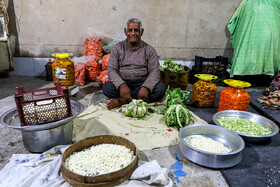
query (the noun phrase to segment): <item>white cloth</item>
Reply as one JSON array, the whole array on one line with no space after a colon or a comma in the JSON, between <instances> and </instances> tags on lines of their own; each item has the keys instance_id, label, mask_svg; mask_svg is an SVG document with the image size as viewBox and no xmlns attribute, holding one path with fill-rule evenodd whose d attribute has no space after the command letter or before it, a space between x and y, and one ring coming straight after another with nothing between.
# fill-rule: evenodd
<instances>
[{"instance_id":1,"label":"white cloth","mask_svg":"<svg viewBox=\"0 0 280 187\"><path fill-rule=\"evenodd\" d=\"M59 171L61 163L61 156L64 151L68 146L63 146L57 146L41 154L14 154L7 165L0 171L0 186L3 187L48 187L52 186L53 187L57 187L61 186L66 187L72 186L64 180L61 173Z\"/></svg>"},{"instance_id":2,"label":"white cloth","mask_svg":"<svg viewBox=\"0 0 280 187\"><path fill-rule=\"evenodd\" d=\"M135 170L130 178L130 180L123 184L119 185L121 187L147 187L153 185L165 187L171 187L173 186L173 182L168 176L168 169L164 168L161 167L156 160L154 160L150 162L142 162L142 166L140 161L139 163L141 165Z\"/></svg>"},{"instance_id":3,"label":"white cloth","mask_svg":"<svg viewBox=\"0 0 280 187\"><path fill-rule=\"evenodd\" d=\"M60 145L62 146L57 146L41 154L14 154L7 165L0 171L0 186L3 187L64 187L70 187L71 185L63 179L62 175L59 169L61 165L61 159L63 152L67 149L69 145ZM139 161L140 166L135 170L129 180L119 185L123 187L131 187L156 185L159 186L171 187L173 183L171 179L168 176L168 170L160 166L156 160L149 162L143 162Z\"/></svg>"}]
</instances>

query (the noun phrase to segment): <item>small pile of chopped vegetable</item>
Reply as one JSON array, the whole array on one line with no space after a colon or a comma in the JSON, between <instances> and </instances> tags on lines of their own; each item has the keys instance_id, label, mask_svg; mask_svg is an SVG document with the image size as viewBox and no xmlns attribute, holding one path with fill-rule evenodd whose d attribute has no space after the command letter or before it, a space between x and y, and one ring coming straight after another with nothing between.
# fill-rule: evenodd
<instances>
[{"instance_id":1,"label":"small pile of chopped vegetable","mask_svg":"<svg viewBox=\"0 0 280 187\"><path fill-rule=\"evenodd\" d=\"M260 135L258 136L270 134L273 132L270 129L263 126L257 123L253 122L248 119L242 118L235 118L225 117L221 117L217 119L217 120L221 126L222 126L230 130L244 134L253 135Z\"/></svg>"},{"instance_id":2,"label":"small pile of chopped vegetable","mask_svg":"<svg viewBox=\"0 0 280 187\"><path fill-rule=\"evenodd\" d=\"M160 71L168 71L177 72L184 71L184 66L180 64L176 64L174 61L170 60L168 60L164 61L164 64L160 67Z\"/></svg>"},{"instance_id":3,"label":"small pile of chopped vegetable","mask_svg":"<svg viewBox=\"0 0 280 187\"><path fill-rule=\"evenodd\" d=\"M185 126L189 125L192 120L192 117L190 113L186 107L182 105L178 104L173 104L175 105L171 105L167 110L164 116L166 126L173 127L179 129Z\"/></svg>"},{"instance_id":4,"label":"small pile of chopped vegetable","mask_svg":"<svg viewBox=\"0 0 280 187\"><path fill-rule=\"evenodd\" d=\"M232 149L226 146L222 143L218 141L212 139L212 138L201 136L203 135L194 135L188 138L184 138L184 141L191 146L198 149L209 152L216 153L229 153L231 150Z\"/></svg>"},{"instance_id":5,"label":"small pile of chopped vegetable","mask_svg":"<svg viewBox=\"0 0 280 187\"><path fill-rule=\"evenodd\" d=\"M123 112L124 112L124 115L129 117L140 118L144 117L147 113L148 112L148 108L149 108L147 103L142 100L138 100L134 99L128 104L127 104ZM122 112L122 109L119 111Z\"/></svg>"},{"instance_id":6,"label":"small pile of chopped vegetable","mask_svg":"<svg viewBox=\"0 0 280 187\"><path fill-rule=\"evenodd\" d=\"M186 90L182 90L179 88L171 88L171 90L168 86L168 89L166 91L165 105L167 108L172 105L176 104L187 105L189 102L188 95L189 97L190 92Z\"/></svg>"}]
</instances>

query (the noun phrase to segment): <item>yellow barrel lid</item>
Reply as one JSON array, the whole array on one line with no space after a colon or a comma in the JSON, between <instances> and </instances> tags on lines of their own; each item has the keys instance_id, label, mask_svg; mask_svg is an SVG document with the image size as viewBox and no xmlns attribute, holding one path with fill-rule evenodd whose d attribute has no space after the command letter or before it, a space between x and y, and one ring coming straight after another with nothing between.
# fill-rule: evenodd
<instances>
[{"instance_id":1,"label":"yellow barrel lid","mask_svg":"<svg viewBox=\"0 0 280 187\"><path fill-rule=\"evenodd\" d=\"M73 54L71 53L55 53L51 55L54 56L58 58L68 58L69 56L73 56Z\"/></svg>"},{"instance_id":2,"label":"yellow barrel lid","mask_svg":"<svg viewBox=\"0 0 280 187\"><path fill-rule=\"evenodd\" d=\"M230 86L238 88L250 87L252 85L249 83L244 81L231 79L225 79L224 82Z\"/></svg>"},{"instance_id":3,"label":"yellow barrel lid","mask_svg":"<svg viewBox=\"0 0 280 187\"><path fill-rule=\"evenodd\" d=\"M202 80L207 81L211 81L212 79L216 79L219 77L209 74L195 74L195 78L196 77Z\"/></svg>"}]
</instances>

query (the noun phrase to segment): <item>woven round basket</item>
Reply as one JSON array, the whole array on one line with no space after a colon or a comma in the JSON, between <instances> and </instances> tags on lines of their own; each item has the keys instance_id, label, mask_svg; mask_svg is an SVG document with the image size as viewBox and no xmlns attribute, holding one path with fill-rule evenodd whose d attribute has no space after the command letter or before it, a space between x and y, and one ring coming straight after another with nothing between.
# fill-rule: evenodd
<instances>
[{"instance_id":1,"label":"woven round basket","mask_svg":"<svg viewBox=\"0 0 280 187\"><path fill-rule=\"evenodd\" d=\"M184 90L186 89L188 84L189 78L189 67L185 66L184 67L185 71L179 72L164 71L160 71L160 81L164 83L165 83L166 86L170 86L172 88L180 88Z\"/></svg>"},{"instance_id":2,"label":"woven round basket","mask_svg":"<svg viewBox=\"0 0 280 187\"><path fill-rule=\"evenodd\" d=\"M66 150L63 154L62 159L61 170L63 178L69 183L74 186L83 187L94 186L92 187L103 186L114 186L119 184L123 182L128 179L136 168L138 163L138 152L135 144L124 138L116 136L108 135L102 135L100 136L95 136L84 139L75 143L68 148ZM94 145L98 145L100 144L114 144L126 146L128 148L134 153L135 159L127 166L117 171L101 175L95 176L85 176L74 173L68 169L66 167L64 163L67 158L72 154L76 152L82 151L84 149Z\"/></svg>"}]
</instances>

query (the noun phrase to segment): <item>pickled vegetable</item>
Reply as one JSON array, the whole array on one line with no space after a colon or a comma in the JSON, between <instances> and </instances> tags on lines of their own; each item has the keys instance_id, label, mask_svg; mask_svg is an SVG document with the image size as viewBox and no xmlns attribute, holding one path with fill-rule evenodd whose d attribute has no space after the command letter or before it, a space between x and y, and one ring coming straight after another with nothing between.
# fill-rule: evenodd
<instances>
[{"instance_id":1,"label":"pickled vegetable","mask_svg":"<svg viewBox=\"0 0 280 187\"><path fill-rule=\"evenodd\" d=\"M193 85L192 100L193 105L199 107L214 107L215 105L215 103L217 88L213 82L212 81L211 82L212 78L216 78L218 77L207 74L196 74L198 75L194 75L200 79Z\"/></svg>"},{"instance_id":2,"label":"pickled vegetable","mask_svg":"<svg viewBox=\"0 0 280 187\"><path fill-rule=\"evenodd\" d=\"M67 58L69 57L71 53L56 53L52 55L57 57L57 59L52 63L53 79L54 83L59 82L61 82L61 85L64 86L70 86L74 84L75 80L75 75L74 62Z\"/></svg>"},{"instance_id":3,"label":"pickled vegetable","mask_svg":"<svg viewBox=\"0 0 280 187\"><path fill-rule=\"evenodd\" d=\"M225 83L229 83L230 86L222 91L220 94L220 98L219 102L218 111L227 110L233 110L248 111L249 104L250 100L250 95L245 91L243 87L244 85L239 85L239 86L236 84L242 84L242 82L245 84L247 82L233 80L234 81L233 84L230 83L225 80ZM249 82L248 85L250 85Z\"/></svg>"},{"instance_id":4,"label":"pickled vegetable","mask_svg":"<svg viewBox=\"0 0 280 187\"><path fill-rule=\"evenodd\" d=\"M227 88L221 92L220 97L218 111L227 110L233 110L248 111L248 108L250 100L250 95L243 89L231 87L229 87Z\"/></svg>"},{"instance_id":5,"label":"pickled vegetable","mask_svg":"<svg viewBox=\"0 0 280 187\"><path fill-rule=\"evenodd\" d=\"M214 83L201 80L199 80L194 84L193 89L192 101L193 105L197 106L198 107L214 107L215 105L215 101L217 89Z\"/></svg>"}]
</instances>

